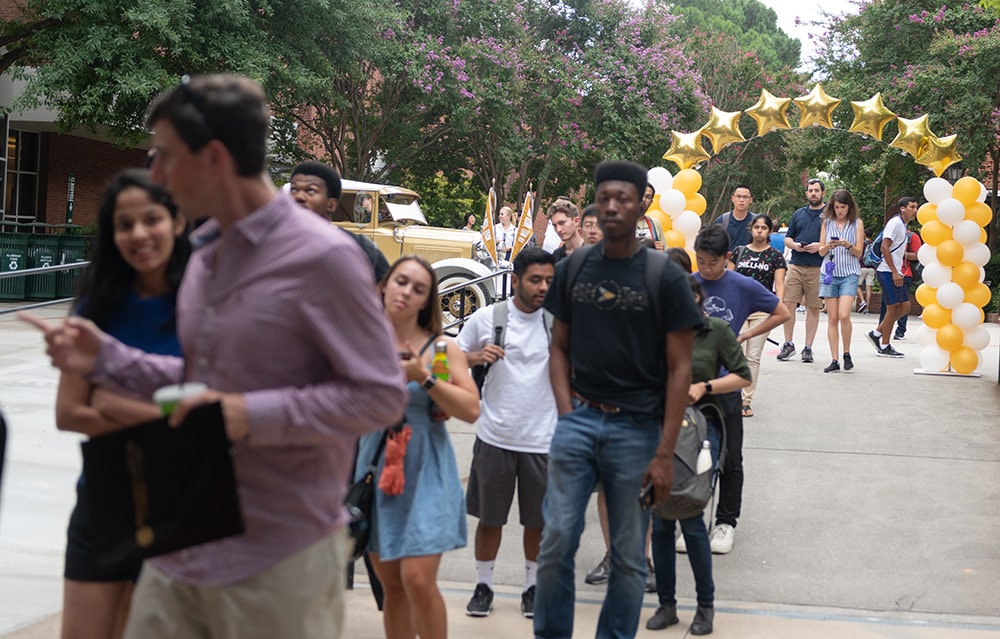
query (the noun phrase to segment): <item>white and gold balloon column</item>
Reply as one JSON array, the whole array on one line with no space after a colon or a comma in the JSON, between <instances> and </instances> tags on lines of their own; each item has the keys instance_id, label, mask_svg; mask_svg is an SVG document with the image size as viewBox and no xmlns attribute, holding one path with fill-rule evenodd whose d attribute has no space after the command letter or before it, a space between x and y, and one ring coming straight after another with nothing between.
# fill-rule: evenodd
<instances>
[{"instance_id":1,"label":"white and gold balloon column","mask_svg":"<svg viewBox=\"0 0 1000 639\"><path fill-rule=\"evenodd\" d=\"M985 229L992 219L992 210L984 203L987 191L979 181L971 177L962 177L953 186L941 177L934 177L924 184L924 194L928 202L919 209L917 218L921 225L921 237L924 243L917 255L923 267L923 282L916 291L915 298L924 308L922 315L923 325L917 332L917 340L923 348L919 360L923 372L934 373L948 370L967 375L975 372L982 362L981 351L989 345L989 334L983 326L984 315L982 308L991 301L991 291L984 283L984 266L990 258Z\"/></svg>"},{"instance_id":2,"label":"white and gold balloon column","mask_svg":"<svg viewBox=\"0 0 1000 639\"><path fill-rule=\"evenodd\" d=\"M701 227L701 215L705 212L707 205L706 199L698 192L702 185L701 175L692 168L683 169L673 176L664 167L655 167L648 172L648 180L657 192L646 214L660 222L664 235L664 244L668 247L679 247L687 250L694 265L693 242Z\"/></svg>"}]
</instances>

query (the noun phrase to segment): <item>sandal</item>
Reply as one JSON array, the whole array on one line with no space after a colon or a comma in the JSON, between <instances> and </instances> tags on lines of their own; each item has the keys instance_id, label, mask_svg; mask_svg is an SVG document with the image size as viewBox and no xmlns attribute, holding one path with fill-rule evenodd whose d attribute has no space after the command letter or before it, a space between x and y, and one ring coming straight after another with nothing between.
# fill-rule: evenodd
<instances>
[{"instance_id":1,"label":"sandal","mask_svg":"<svg viewBox=\"0 0 1000 639\"><path fill-rule=\"evenodd\" d=\"M742 416L745 417L753 417L754 413L750 405L744 405L742 408Z\"/></svg>"}]
</instances>

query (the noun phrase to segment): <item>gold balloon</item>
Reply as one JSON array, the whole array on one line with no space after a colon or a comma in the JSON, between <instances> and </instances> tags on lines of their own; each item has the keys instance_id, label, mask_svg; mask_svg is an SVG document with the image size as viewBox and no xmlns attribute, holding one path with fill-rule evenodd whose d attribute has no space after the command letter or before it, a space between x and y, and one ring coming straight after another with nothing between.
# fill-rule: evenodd
<instances>
[{"instance_id":1,"label":"gold balloon","mask_svg":"<svg viewBox=\"0 0 1000 639\"><path fill-rule=\"evenodd\" d=\"M660 223L661 229L665 232L672 229L672 218L658 207L654 209L651 204L650 210L648 208L645 214Z\"/></svg>"},{"instance_id":2,"label":"gold balloon","mask_svg":"<svg viewBox=\"0 0 1000 639\"><path fill-rule=\"evenodd\" d=\"M949 352L953 352L961 348L964 340L964 332L959 326L950 323L938 328L935 336L937 345L944 350Z\"/></svg>"},{"instance_id":3,"label":"gold balloon","mask_svg":"<svg viewBox=\"0 0 1000 639\"><path fill-rule=\"evenodd\" d=\"M829 96L823 89L821 84L817 83L809 93L793 100L802 113L800 118L799 127L804 128L815 126L831 129L833 125L831 120L832 112L838 107L842 100Z\"/></svg>"},{"instance_id":4,"label":"gold balloon","mask_svg":"<svg viewBox=\"0 0 1000 639\"><path fill-rule=\"evenodd\" d=\"M938 243L936 254L938 262L944 266L949 267L954 267L963 261L964 253L964 249L962 245L953 239L947 239Z\"/></svg>"},{"instance_id":5,"label":"gold balloon","mask_svg":"<svg viewBox=\"0 0 1000 639\"><path fill-rule=\"evenodd\" d=\"M695 166L711 157L700 144L701 130L690 133L680 133L676 131L671 131L671 145L667 152L663 155L663 159L673 162L682 170Z\"/></svg>"},{"instance_id":6,"label":"gold balloon","mask_svg":"<svg viewBox=\"0 0 1000 639\"><path fill-rule=\"evenodd\" d=\"M936 219L929 221L921 227L920 234L924 242L932 246L937 246L943 242L952 239L952 228Z\"/></svg>"},{"instance_id":7,"label":"gold balloon","mask_svg":"<svg viewBox=\"0 0 1000 639\"><path fill-rule=\"evenodd\" d=\"M897 118L898 133L889 146L901 149L915 158L920 157L927 146L928 138L933 135L928 126L928 115L926 114L916 119Z\"/></svg>"},{"instance_id":8,"label":"gold balloon","mask_svg":"<svg viewBox=\"0 0 1000 639\"><path fill-rule=\"evenodd\" d=\"M921 155L915 159L917 163L928 167L934 172L936 176L940 177L946 168L962 159L957 151L956 144L957 135L954 134L943 138L939 138L928 131L927 143ZM972 199L973 203L979 194L978 189Z\"/></svg>"},{"instance_id":9,"label":"gold balloon","mask_svg":"<svg viewBox=\"0 0 1000 639\"><path fill-rule=\"evenodd\" d=\"M955 372L965 375L971 374L978 368L979 362L979 358L977 352L968 347L964 346L950 353L950 362L951 366Z\"/></svg>"},{"instance_id":10,"label":"gold balloon","mask_svg":"<svg viewBox=\"0 0 1000 639\"><path fill-rule=\"evenodd\" d=\"M915 292L916 301L923 307L930 305L936 301L936 290L925 283L921 283L918 287Z\"/></svg>"},{"instance_id":11,"label":"gold balloon","mask_svg":"<svg viewBox=\"0 0 1000 639\"><path fill-rule=\"evenodd\" d=\"M787 111L791 103L791 98L777 98L765 89L761 89L761 96L755 105L743 111L757 122L758 137L774 130L791 128L787 118Z\"/></svg>"},{"instance_id":12,"label":"gold balloon","mask_svg":"<svg viewBox=\"0 0 1000 639\"><path fill-rule=\"evenodd\" d=\"M952 272L952 281L958 284L962 287L963 291L970 291L976 288L980 281L980 269L976 264L966 261L962 261L953 267Z\"/></svg>"},{"instance_id":13,"label":"gold balloon","mask_svg":"<svg viewBox=\"0 0 1000 639\"><path fill-rule=\"evenodd\" d=\"M850 132L868 135L880 141L882 140L883 129L886 124L896 118L896 115L885 107L880 93L877 93L868 100L864 101L854 101L850 103L855 116L850 128Z\"/></svg>"},{"instance_id":14,"label":"gold balloon","mask_svg":"<svg viewBox=\"0 0 1000 639\"><path fill-rule=\"evenodd\" d=\"M707 202L704 196L699 193L696 193L692 196L687 198L686 209L694 212L700 216L704 213L707 207Z\"/></svg>"},{"instance_id":15,"label":"gold balloon","mask_svg":"<svg viewBox=\"0 0 1000 639\"><path fill-rule=\"evenodd\" d=\"M672 188L679 190L685 195L685 198L690 198L699 191L702 185L702 177L695 169L685 169L678 172L673 179Z\"/></svg>"},{"instance_id":16,"label":"gold balloon","mask_svg":"<svg viewBox=\"0 0 1000 639\"><path fill-rule=\"evenodd\" d=\"M992 210L989 205L981 202L977 202L966 207L966 218L974 221L979 225L984 227L989 224L992 219Z\"/></svg>"},{"instance_id":17,"label":"gold balloon","mask_svg":"<svg viewBox=\"0 0 1000 639\"><path fill-rule=\"evenodd\" d=\"M952 311L943 307L936 302L925 306L921 317L925 325L931 328L938 329L950 323Z\"/></svg>"},{"instance_id":18,"label":"gold balloon","mask_svg":"<svg viewBox=\"0 0 1000 639\"><path fill-rule=\"evenodd\" d=\"M672 228L670 231L664 231L664 240L667 247L674 248L684 248L686 241L685 236L680 232Z\"/></svg>"},{"instance_id":19,"label":"gold balloon","mask_svg":"<svg viewBox=\"0 0 1000 639\"><path fill-rule=\"evenodd\" d=\"M917 215L917 220L919 224L924 225L933 220L937 220L937 205L929 202L927 202L919 207Z\"/></svg>"},{"instance_id":20,"label":"gold balloon","mask_svg":"<svg viewBox=\"0 0 1000 639\"><path fill-rule=\"evenodd\" d=\"M965 176L956 181L953 187L953 192L952 197L959 200L967 207L976 203L981 191L981 185L978 180L969 176Z\"/></svg>"},{"instance_id":21,"label":"gold balloon","mask_svg":"<svg viewBox=\"0 0 1000 639\"><path fill-rule=\"evenodd\" d=\"M742 112L724 112L713 106L709 121L702 127L701 134L710 141L714 153L717 154L729 144L745 141L745 138L738 127Z\"/></svg>"},{"instance_id":22,"label":"gold balloon","mask_svg":"<svg viewBox=\"0 0 1000 639\"><path fill-rule=\"evenodd\" d=\"M989 287L982 283L980 283L970 290L965 290L964 301L971 303L980 308L985 307L992 300L992 294Z\"/></svg>"}]
</instances>

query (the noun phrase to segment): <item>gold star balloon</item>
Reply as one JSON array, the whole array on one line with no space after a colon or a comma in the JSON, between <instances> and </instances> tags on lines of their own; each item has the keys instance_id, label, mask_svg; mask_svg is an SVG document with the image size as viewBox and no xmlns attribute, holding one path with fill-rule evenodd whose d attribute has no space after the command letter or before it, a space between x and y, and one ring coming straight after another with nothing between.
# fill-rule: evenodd
<instances>
[{"instance_id":1,"label":"gold star balloon","mask_svg":"<svg viewBox=\"0 0 1000 639\"><path fill-rule=\"evenodd\" d=\"M764 88L757 103L744 111L757 122L758 136L762 136L773 130L790 128L787 116L787 110L791 103L791 98L777 98Z\"/></svg>"},{"instance_id":2,"label":"gold star balloon","mask_svg":"<svg viewBox=\"0 0 1000 639\"><path fill-rule=\"evenodd\" d=\"M916 119L897 118L899 132L889 146L901 149L915 158L920 157L926 146L928 138L932 135L928 125L928 115L926 114Z\"/></svg>"},{"instance_id":3,"label":"gold star balloon","mask_svg":"<svg viewBox=\"0 0 1000 639\"><path fill-rule=\"evenodd\" d=\"M674 162L682 170L692 167L712 157L704 149L700 143L702 131L699 130L691 133L680 133L676 131L671 131L671 145L667 152L663 155L663 159Z\"/></svg>"},{"instance_id":4,"label":"gold star balloon","mask_svg":"<svg viewBox=\"0 0 1000 639\"><path fill-rule=\"evenodd\" d=\"M742 112L724 112L713 106L709 121L702 127L701 134L710 141L714 153L717 154L731 143L746 141L738 126Z\"/></svg>"},{"instance_id":5,"label":"gold star balloon","mask_svg":"<svg viewBox=\"0 0 1000 639\"><path fill-rule=\"evenodd\" d=\"M940 138L931 133L928 137L924 152L916 159L916 163L929 167L939 178L946 168L962 159L957 151L956 134Z\"/></svg>"},{"instance_id":6,"label":"gold star balloon","mask_svg":"<svg viewBox=\"0 0 1000 639\"><path fill-rule=\"evenodd\" d=\"M880 93L876 93L867 101L851 101L851 107L854 112L854 119L850 128L850 132L868 135L880 141L882 140L883 129L886 124L896 118L896 115L885 107Z\"/></svg>"},{"instance_id":7,"label":"gold star balloon","mask_svg":"<svg viewBox=\"0 0 1000 639\"><path fill-rule=\"evenodd\" d=\"M831 117L833 112L842 101L827 94L823 89L821 84L817 83L807 95L795 98L794 102L801 112L799 127L804 128L811 126L818 126L829 129L833 128Z\"/></svg>"}]
</instances>

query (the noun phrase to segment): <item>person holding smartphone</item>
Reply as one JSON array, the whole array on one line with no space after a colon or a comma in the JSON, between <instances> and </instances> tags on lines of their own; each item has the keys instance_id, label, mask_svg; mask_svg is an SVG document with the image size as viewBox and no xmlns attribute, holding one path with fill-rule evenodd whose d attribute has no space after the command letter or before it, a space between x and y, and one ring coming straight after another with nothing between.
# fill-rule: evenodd
<instances>
[{"instance_id":1,"label":"person holding smartphone","mask_svg":"<svg viewBox=\"0 0 1000 639\"><path fill-rule=\"evenodd\" d=\"M828 318L828 340L832 358L831 363L824 369L825 373L838 372L841 368L838 356L838 341L843 340L843 370L850 371L854 365L850 353L852 331L851 314L854 304L860 270L859 258L864 250L864 229L854 197L845 189L838 189L833 192L823 212L819 253L825 259L821 270L820 297L824 299Z\"/></svg>"}]
</instances>

